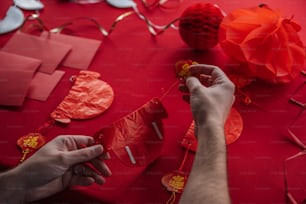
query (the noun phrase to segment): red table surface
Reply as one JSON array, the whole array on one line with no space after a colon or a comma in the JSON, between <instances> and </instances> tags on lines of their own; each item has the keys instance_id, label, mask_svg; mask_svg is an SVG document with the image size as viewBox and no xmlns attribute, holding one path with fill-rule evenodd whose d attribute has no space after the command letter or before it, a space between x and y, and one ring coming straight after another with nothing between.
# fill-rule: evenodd
<instances>
[{"instance_id":1,"label":"red table surface","mask_svg":"<svg viewBox=\"0 0 306 204\"><path fill-rule=\"evenodd\" d=\"M191 59L201 63L213 64L224 68L228 62L226 57L218 46L206 52L196 52L186 46L180 37L177 30L169 29L157 37L150 36L146 24L134 15L123 20L109 37L103 37L93 25L84 21L77 21L65 32L70 34L99 40L103 41L89 69L101 73L101 79L107 82L113 87L115 94L115 99L111 107L102 115L91 120L73 121L68 127L56 126L52 127L45 135L48 140L63 134L79 134L92 135L101 128L126 115L154 97L161 97L167 92L175 80L174 69L175 62L182 59ZM300 76L294 81L286 85L270 85L259 82L252 84L247 90L255 101L265 108L265 111L254 106L245 106L239 100L233 105L241 113L244 123L243 131L240 139L234 143L228 146L228 163L229 185L230 192L233 203L286 203L283 164L284 159L300 151L298 147L291 142L286 130L288 126L294 119L301 108L289 103L288 99L306 77ZM171 195L161 185L161 176L178 168L185 152L180 143L192 119L188 104L184 103L181 99L181 94L176 87L164 96L162 101L169 115L164 121L165 129L165 141L163 150L159 158L147 168L133 168L124 166L114 156L108 163L113 173L104 186L93 185L89 187L80 187L72 188L37 203L165 203ZM0 107L0 163L3 168L15 166L21 156L20 152L16 146L16 142L19 137L33 131L49 119L50 113L65 97L71 86L68 78L72 75L78 73L78 70L62 67L58 68L66 72L64 77L46 102L41 102L27 99L21 108ZM90 5L81 5L60 1L42 0L46 8L40 12L40 16L47 27L53 28L81 16L91 17L95 19L105 27L109 28L117 16L129 10L113 8L104 2ZM302 41L306 43L306 20L304 14L306 4L304 0L279 1L274 0L264 1L273 8L280 10L284 16L290 18L293 14L295 19L302 27L300 34ZM164 25L179 16L187 6L200 1L192 0L184 0L175 10L162 10L157 8L151 11L145 10L139 1L135 1L147 17L157 24ZM252 7L263 2L258 0L236 1L217 0L205 2L217 3L226 13L234 9ZM0 17L3 17L12 0L1 0L0 5ZM0 48L4 45L14 33L0 35ZM190 153L184 170L189 171L194 155Z\"/></svg>"}]
</instances>

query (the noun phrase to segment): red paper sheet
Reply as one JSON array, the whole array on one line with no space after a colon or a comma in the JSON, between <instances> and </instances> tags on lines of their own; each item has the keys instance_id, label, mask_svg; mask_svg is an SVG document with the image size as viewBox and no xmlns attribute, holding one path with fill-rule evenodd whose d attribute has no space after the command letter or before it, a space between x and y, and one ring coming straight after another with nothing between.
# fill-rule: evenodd
<instances>
[{"instance_id":1,"label":"red paper sheet","mask_svg":"<svg viewBox=\"0 0 306 204\"><path fill-rule=\"evenodd\" d=\"M3 105L18 106L22 105L27 91L33 75L33 72L21 70L0 70L0 105Z\"/></svg>"},{"instance_id":2,"label":"red paper sheet","mask_svg":"<svg viewBox=\"0 0 306 204\"><path fill-rule=\"evenodd\" d=\"M35 72L39 66L41 62L38 60L9 53L4 52L0 51L0 105L5 105L18 106L22 105L31 80Z\"/></svg>"},{"instance_id":3,"label":"red paper sheet","mask_svg":"<svg viewBox=\"0 0 306 204\"><path fill-rule=\"evenodd\" d=\"M101 41L85 38L80 37L61 34L57 34L45 32L43 32L42 35L43 38L50 37L48 38L58 42L68 44L72 46L72 49L67 56L63 61L61 65L72 68L83 69L88 69L88 68L96 53L101 43Z\"/></svg>"},{"instance_id":4,"label":"red paper sheet","mask_svg":"<svg viewBox=\"0 0 306 204\"><path fill-rule=\"evenodd\" d=\"M36 59L18 55L11 53L0 51L0 69L3 70L21 70L26 71L35 72L41 63L41 61Z\"/></svg>"},{"instance_id":5,"label":"red paper sheet","mask_svg":"<svg viewBox=\"0 0 306 204\"><path fill-rule=\"evenodd\" d=\"M42 101L46 101L51 93L63 76L65 72L64 71L56 70L51 75L39 72L37 73L36 74L31 82L27 96L29 98L38 100Z\"/></svg>"},{"instance_id":6,"label":"red paper sheet","mask_svg":"<svg viewBox=\"0 0 306 204\"><path fill-rule=\"evenodd\" d=\"M45 39L35 36L20 32L16 32L12 37L5 45L2 50L8 52L17 54L38 59L42 61L42 65L39 69L39 71L50 74L54 72L54 71L63 59L71 49L71 46L66 44L55 42L51 40Z\"/></svg>"}]
</instances>

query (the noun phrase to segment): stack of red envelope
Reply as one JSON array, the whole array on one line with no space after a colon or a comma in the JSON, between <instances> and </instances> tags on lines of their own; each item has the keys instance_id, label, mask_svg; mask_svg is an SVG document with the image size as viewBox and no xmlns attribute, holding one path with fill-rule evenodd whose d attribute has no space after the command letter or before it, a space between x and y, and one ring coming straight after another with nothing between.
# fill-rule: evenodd
<instances>
[{"instance_id":1,"label":"stack of red envelope","mask_svg":"<svg viewBox=\"0 0 306 204\"><path fill-rule=\"evenodd\" d=\"M57 34L44 32L41 36L35 36L20 32L16 32L12 37L0 51L0 95L0 105L13 106L21 106L26 97L42 101L46 101L49 96L64 74L65 71L57 70L58 66L60 65L72 68L83 69L88 69L89 66L95 54L101 43L100 41L61 34Z\"/></svg>"}]
</instances>

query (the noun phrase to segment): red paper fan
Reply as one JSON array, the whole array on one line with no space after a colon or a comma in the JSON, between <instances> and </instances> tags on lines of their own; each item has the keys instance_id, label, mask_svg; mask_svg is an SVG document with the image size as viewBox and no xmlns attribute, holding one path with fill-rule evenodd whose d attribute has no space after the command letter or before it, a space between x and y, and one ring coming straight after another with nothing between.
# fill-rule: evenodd
<instances>
[{"instance_id":1,"label":"red paper fan","mask_svg":"<svg viewBox=\"0 0 306 204\"><path fill-rule=\"evenodd\" d=\"M243 121L241 116L239 112L234 108L232 108L226 121L224 129L225 133L226 144L228 145L233 143L234 142L240 137L243 127ZM194 134L194 121L193 121L184 137L182 141L182 146L186 148L190 148L190 150L196 152L197 146L197 140Z\"/></svg>"}]
</instances>

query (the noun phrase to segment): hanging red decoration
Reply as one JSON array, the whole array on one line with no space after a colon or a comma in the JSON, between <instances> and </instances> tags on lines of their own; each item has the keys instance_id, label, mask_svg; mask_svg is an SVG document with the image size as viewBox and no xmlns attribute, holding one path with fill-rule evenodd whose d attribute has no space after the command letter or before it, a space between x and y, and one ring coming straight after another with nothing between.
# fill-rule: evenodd
<instances>
[{"instance_id":1,"label":"hanging red decoration","mask_svg":"<svg viewBox=\"0 0 306 204\"><path fill-rule=\"evenodd\" d=\"M45 140L43 136L39 133L30 133L21 137L17 140L17 144L20 148L22 151L23 156L22 157L20 160L20 162L22 162L26 159L28 155L38 149L45 144Z\"/></svg>"},{"instance_id":2,"label":"hanging red decoration","mask_svg":"<svg viewBox=\"0 0 306 204\"><path fill-rule=\"evenodd\" d=\"M184 188L187 182L188 177L188 173L183 171L185 163L187 159L191 145L190 143L187 147L186 145L186 150L184 156L178 169L166 174L161 178L161 182L167 191L172 192L172 193L166 204L171 204L175 202L177 193L183 193Z\"/></svg>"},{"instance_id":3,"label":"hanging red decoration","mask_svg":"<svg viewBox=\"0 0 306 204\"><path fill-rule=\"evenodd\" d=\"M55 121L63 123L70 123L71 119L86 119L91 118L97 116L109 108L113 101L114 93L112 87L107 83L99 79L100 75L99 73L90 71L86 71L82 70L78 75L73 78L74 84L68 94L64 99L56 108L51 114L51 116Z\"/></svg>"},{"instance_id":4,"label":"hanging red decoration","mask_svg":"<svg viewBox=\"0 0 306 204\"><path fill-rule=\"evenodd\" d=\"M217 5L208 3L197 3L187 8L183 13L180 18L179 23L179 32L181 37L186 44L190 47L199 50L205 50L213 47L218 44L218 37L219 27L224 15L222 11Z\"/></svg>"},{"instance_id":5,"label":"hanging red decoration","mask_svg":"<svg viewBox=\"0 0 306 204\"><path fill-rule=\"evenodd\" d=\"M164 139L162 119L167 117L167 113L162 104L158 98L154 98L138 109L108 126L103 128L96 133L94 137L97 143L101 144L109 151L113 152L125 165L133 167L146 166L155 160L159 155L162 149Z\"/></svg>"},{"instance_id":6,"label":"hanging red decoration","mask_svg":"<svg viewBox=\"0 0 306 204\"><path fill-rule=\"evenodd\" d=\"M238 74L253 78L257 78L272 83L287 83L293 80L300 72L304 64L305 56L305 50L303 44L298 35L298 33L301 29L301 27L291 19L284 19L278 11L273 10L266 5L261 5L257 7L246 9L237 9L225 17L220 25L219 40L221 46L226 54L232 59L239 62L243 65L234 71Z\"/></svg>"}]
</instances>

